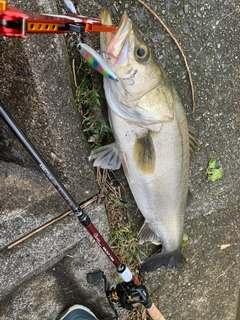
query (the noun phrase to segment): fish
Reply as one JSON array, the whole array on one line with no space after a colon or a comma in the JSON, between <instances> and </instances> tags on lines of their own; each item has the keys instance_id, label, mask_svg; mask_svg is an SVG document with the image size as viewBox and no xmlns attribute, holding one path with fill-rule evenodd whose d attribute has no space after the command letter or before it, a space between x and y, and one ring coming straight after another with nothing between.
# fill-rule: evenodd
<instances>
[{"instance_id":1,"label":"fish","mask_svg":"<svg viewBox=\"0 0 240 320\"><path fill-rule=\"evenodd\" d=\"M137 205L145 220L143 225L139 232L139 244L150 242L157 244L161 243L162 250L142 263L140 272L151 272L163 266L170 268L184 267L184 260L181 248L183 235L184 220L188 190L190 152L195 144L192 137L189 133L187 119L183 106L175 88L164 70L154 57L130 18L124 12L116 33L101 33L100 38L101 50L103 57L119 80L116 82L104 76L104 89L108 107L108 115L115 141L109 145L101 147L91 153L90 158L95 160L93 165L106 169L116 170L122 166L130 188ZM104 8L101 13L101 22L105 25L112 25L111 12Z\"/></svg>"}]
</instances>

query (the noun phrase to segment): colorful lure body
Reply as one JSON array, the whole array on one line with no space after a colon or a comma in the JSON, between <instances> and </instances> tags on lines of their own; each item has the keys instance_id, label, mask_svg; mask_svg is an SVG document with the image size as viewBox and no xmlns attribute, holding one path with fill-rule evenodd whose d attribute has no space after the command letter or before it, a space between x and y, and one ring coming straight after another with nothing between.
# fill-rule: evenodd
<instances>
[{"instance_id":1,"label":"colorful lure body","mask_svg":"<svg viewBox=\"0 0 240 320\"><path fill-rule=\"evenodd\" d=\"M70 13L77 14L77 11L72 1L70 0L64 0L65 6L72 12Z\"/></svg>"},{"instance_id":2,"label":"colorful lure body","mask_svg":"<svg viewBox=\"0 0 240 320\"><path fill-rule=\"evenodd\" d=\"M82 43L79 43L77 46L78 49L83 58L96 70L105 76L112 80L117 81L118 81L118 77L116 75L107 64L104 60L97 52L87 45Z\"/></svg>"}]
</instances>

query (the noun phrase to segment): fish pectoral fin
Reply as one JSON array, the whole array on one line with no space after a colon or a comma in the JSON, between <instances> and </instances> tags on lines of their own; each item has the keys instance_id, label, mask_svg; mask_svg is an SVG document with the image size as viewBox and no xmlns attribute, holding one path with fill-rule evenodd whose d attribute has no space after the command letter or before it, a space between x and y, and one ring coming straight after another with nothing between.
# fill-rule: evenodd
<instances>
[{"instance_id":1,"label":"fish pectoral fin","mask_svg":"<svg viewBox=\"0 0 240 320\"><path fill-rule=\"evenodd\" d=\"M117 148L116 149L115 143L113 143L99 148L91 152L89 159L90 160L96 159L94 160L93 166L102 168L103 169L107 169L116 170L120 168L121 164Z\"/></svg>"},{"instance_id":2,"label":"fish pectoral fin","mask_svg":"<svg viewBox=\"0 0 240 320\"><path fill-rule=\"evenodd\" d=\"M190 156L192 156L196 150L198 146L198 144L195 139L193 130L189 128L189 138L190 152Z\"/></svg>"},{"instance_id":3,"label":"fish pectoral fin","mask_svg":"<svg viewBox=\"0 0 240 320\"><path fill-rule=\"evenodd\" d=\"M142 244L146 242L150 242L156 245L160 245L161 243L160 239L156 236L156 235L149 227L148 223L144 222L144 223L140 230L138 234L139 238L139 244Z\"/></svg>"},{"instance_id":4,"label":"fish pectoral fin","mask_svg":"<svg viewBox=\"0 0 240 320\"><path fill-rule=\"evenodd\" d=\"M155 150L151 134L150 130L149 132L148 130L147 134L142 137L137 139L133 147L133 160L134 160L139 171L147 175L152 175L155 169L156 157Z\"/></svg>"}]
</instances>

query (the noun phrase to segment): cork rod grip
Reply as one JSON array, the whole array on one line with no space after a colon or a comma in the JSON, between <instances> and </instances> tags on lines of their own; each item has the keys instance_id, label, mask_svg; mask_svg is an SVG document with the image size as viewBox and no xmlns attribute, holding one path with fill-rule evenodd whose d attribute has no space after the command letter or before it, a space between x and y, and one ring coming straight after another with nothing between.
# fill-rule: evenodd
<instances>
[{"instance_id":1,"label":"cork rod grip","mask_svg":"<svg viewBox=\"0 0 240 320\"><path fill-rule=\"evenodd\" d=\"M153 303L152 302L152 306L148 309L147 310L149 314L153 320L165 320L165 319L158 309L157 308L155 304Z\"/></svg>"}]
</instances>

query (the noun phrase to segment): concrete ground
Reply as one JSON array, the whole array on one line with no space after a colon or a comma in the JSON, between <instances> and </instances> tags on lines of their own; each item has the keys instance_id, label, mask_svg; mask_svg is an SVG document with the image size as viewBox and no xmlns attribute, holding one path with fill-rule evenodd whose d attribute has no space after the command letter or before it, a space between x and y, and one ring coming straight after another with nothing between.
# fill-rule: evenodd
<instances>
[{"instance_id":1,"label":"concrete ground","mask_svg":"<svg viewBox=\"0 0 240 320\"><path fill-rule=\"evenodd\" d=\"M190 182L189 186L192 196L186 212L185 232L190 240L183 250L186 260L185 268L178 270L167 270L163 268L142 276L151 296L167 320L188 320L201 319L236 320L237 304L240 285L240 241L239 159L240 131L239 102L240 57L239 22L240 4L236 1L194 1L156 0L146 1L164 21L178 40L186 56L191 69L195 91L196 111L192 114L191 92L184 62L176 46L159 22L137 1L73 1L82 15L98 15L102 6L106 6L112 10L115 22L119 21L122 13L126 11L138 27L158 60L163 65L178 91L187 113L189 124L194 132L199 148L192 158ZM6 246L36 228L67 211L68 207L1 121L1 150L0 175L1 179L0 222L1 233L0 310L0 319L57 319L64 309L74 303L81 303L90 307L100 319L109 319L112 315L104 297L103 282L89 286L86 281L86 272L102 269L114 285L118 281L115 269L74 217L69 215L41 232L9 250ZM82 132L81 122L74 106L74 87L65 38L69 46L75 46L74 38L61 36L31 35L26 40L5 38L0 39L1 62L0 67L1 100L45 159L56 172L77 202L83 203L98 193L95 174L87 160L89 150ZM63 12L62 2L13 0L7 2L25 11L44 12ZM107 219L102 205L90 205L85 209L101 232L107 237L108 230ZM223 178L215 182L207 181L205 173L208 162L214 156L224 172ZM97 50L97 36L88 36L86 40L93 41Z\"/></svg>"}]
</instances>

